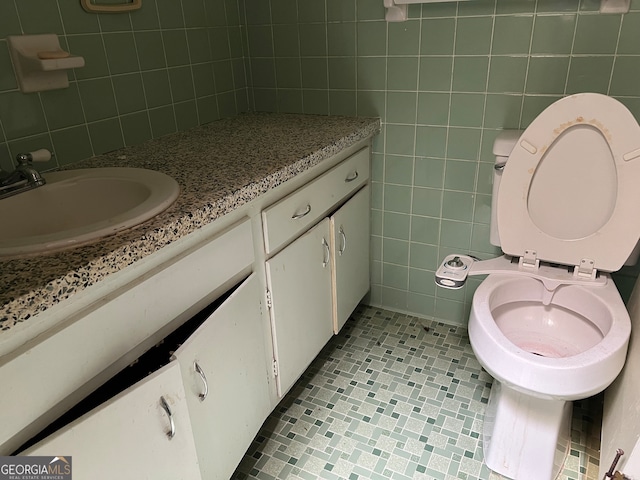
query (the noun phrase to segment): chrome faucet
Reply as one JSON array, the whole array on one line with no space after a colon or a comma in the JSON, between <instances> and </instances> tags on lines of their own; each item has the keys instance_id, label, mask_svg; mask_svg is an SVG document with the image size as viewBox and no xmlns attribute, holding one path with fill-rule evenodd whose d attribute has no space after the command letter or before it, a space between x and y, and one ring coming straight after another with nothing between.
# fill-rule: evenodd
<instances>
[{"instance_id":1,"label":"chrome faucet","mask_svg":"<svg viewBox=\"0 0 640 480\"><path fill-rule=\"evenodd\" d=\"M46 184L45 180L37 170L33 166L33 161L48 161L53 154L44 148L33 152L21 153L17 155L16 160L18 164L14 171L9 172L0 170L0 199L5 198Z\"/></svg>"}]
</instances>

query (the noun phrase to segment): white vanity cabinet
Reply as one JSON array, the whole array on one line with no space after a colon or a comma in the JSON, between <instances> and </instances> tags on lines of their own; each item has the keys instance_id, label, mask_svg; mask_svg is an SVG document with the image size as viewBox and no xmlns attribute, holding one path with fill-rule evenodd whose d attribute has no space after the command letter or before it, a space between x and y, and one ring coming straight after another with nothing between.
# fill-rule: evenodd
<instances>
[{"instance_id":1,"label":"white vanity cabinet","mask_svg":"<svg viewBox=\"0 0 640 480\"><path fill-rule=\"evenodd\" d=\"M229 479L266 417L347 319L369 288L369 260L370 150L365 139L222 217L108 277L65 302L49 308L43 317L53 325L0 358L0 411L7 412L0 428L0 454L72 456L75 477L97 479ZM144 359L162 360L149 369Z\"/></svg>"},{"instance_id":2,"label":"white vanity cabinet","mask_svg":"<svg viewBox=\"0 0 640 480\"><path fill-rule=\"evenodd\" d=\"M239 221L203 239L198 236L177 255L164 258L163 251L157 252L161 257L157 264L145 272L144 261L117 273L135 277L117 289L104 293L78 313L68 314L67 308L83 302L75 300L51 309L51 315L58 314L64 319L56 329L38 337L11 355L0 359L0 383L3 393L0 397L0 411L11 411L12 415L3 416L0 431L0 454L9 454L158 342L169 333L251 272L254 261L253 238L250 220L244 216ZM16 398L21 398L21 409L12 408Z\"/></svg>"},{"instance_id":3,"label":"white vanity cabinet","mask_svg":"<svg viewBox=\"0 0 640 480\"><path fill-rule=\"evenodd\" d=\"M170 363L77 420L47 438L25 453L31 455L69 455L73 457L73 472L80 478L104 478L139 479L144 478L229 479L271 409L268 381L268 368L262 324L261 290L257 275L252 273L200 326L175 352ZM127 465L125 469L114 474L115 465Z\"/></svg>"},{"instance_id":4,"label":"white vanity cabinet","mask_svg":"<svg viewBox=\"0 0 640 480\"><path fill-rule=\"evenodd\" d=\"M270 295L277 375L279 391L281 395L288 391L298 378L333 335L333 327L331 319L331 269L329 220L325 219L299 238L277 255L265 263Z\"/></svg>"},{"instance_id":5,"label":"white vanity cabinet","mask_svg":"<svg viewBox=\"0 0 640 480\"><path fill-rule=\"evenodd\" d=\"M330 218L331 224L332 252L332 278L334 331L336 335L344 325L351 314L370 288L370 277L369 273L370 265L370 188L368 184L349 200Z\"/></svg>"},{"instance_id":6,"label":"white vanity cabinet","mask_svg":"<svg viewBox=\"0 0 640 480\"><path fill-rule=\"evenodd\" d=\"M311 225L316 225L266 262L267 282L272 305L270 310L272 326L278 393L283 396L291 387L321 350L334 333L338 332L353 310L369 289L369 215L370 195L368 186L356 194L369 180L370 151L364 148L316 179L263 211L262 216L266 253L272 253Z\"/></svg>"},{"instance_id":7,"label":"white vanity cabinet","mask_svg":"<svg viewBox=\"0 0 640 480\"><path fill-rule=\"evenodd\" d=\"M256 274L252 274L182 345L174 354L182 373L200 467L203 478L228 480L265 419L271 411L268 380L268 371L262 323L262 304L261 285Z\"/></svg>"},{"instance_id":8,"label":"white vanity cabinet","mask_svg":"<svg viewBox=\"0 0 640 480\"><path fill-rule=\"evenodd\" d=\"M182 380L178 364L171 363L66 427L50 436L22 454L48 456L72 456L72 471L74 478L98 480L129 479L134 480L163 478L196 480L201 478Z\"/></svg>"}]
</instances>

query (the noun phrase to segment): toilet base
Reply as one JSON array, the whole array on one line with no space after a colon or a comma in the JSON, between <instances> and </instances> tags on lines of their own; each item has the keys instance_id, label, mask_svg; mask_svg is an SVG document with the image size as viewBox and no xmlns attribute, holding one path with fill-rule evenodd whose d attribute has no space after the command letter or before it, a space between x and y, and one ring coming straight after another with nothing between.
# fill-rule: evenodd
<instances>
[{"instance_id":1,"label":"toilet base","mask_svg":"<svg viewBox=\"0 0 640 480\"><path fill-rule=\"evenodd\" d=\"M483 431L483 444L485 463L491 470L508 478L520 480L554 480L561 470L570 446L570 436L572 401L542 399L521 393L494 380L484 420Z\"/></svg>"}]
</instances>

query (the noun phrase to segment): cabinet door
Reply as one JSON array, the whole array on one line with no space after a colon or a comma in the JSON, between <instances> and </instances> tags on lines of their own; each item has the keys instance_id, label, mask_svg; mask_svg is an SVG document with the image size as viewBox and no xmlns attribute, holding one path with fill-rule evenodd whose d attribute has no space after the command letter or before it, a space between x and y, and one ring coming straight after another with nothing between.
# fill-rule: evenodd
<instances>
[{"instance_id":1,"label":"cabinet door","mask_svg":"<svg viewBox=\"0 0 640 480\"><path fill-rule=\"evenodd\" d=\"M202 476L206 479L229 479L271 409L268 384L268 368L265 344L265 329L262 324L261 305L264 295L257 277L254 273L204 322L174 354L182 372Z\"/></svg>"},{"instance_id":2,"label":"cabinet door","mask_svg":"<svg viewBox=\"0 0 640 480\"><path fill-rule=\"evenodd\" d=\"M175 256L160 252L150 256L120 272L114 283L123 282L122 286L92 302L90 306L70 316L63 313L67 307L73 309L76 298L58 305L62 310L51 309L52 320L64 318L64 327L54 333L55 328L35 340L25 354L5 357L0 362L0 383L3 393L0 397L0 412L13 408L15 398L22 398L20 411L13 415L3 416L0 429L0 453L8 454L41 430L65 411L163 337L157 333L178 317L187 318L194 306L203 307L212 300L211 293L221 287L244 271L249 271L254 260L251 221L244 219L234 225ZM156 255L166 260L145 273L145 262ZM99 291L112 289L110 277L94 286ZM77 304L86 303L93 294L85 296L86 289L78 297ZM19 372L32 372L26 376ZM115 363L115 368L107 367Z\"/></svg>"},{"instance_id":3,"label":"cabinet door","mask_svg":"<svg viewBox=\"0 0 640 480\"><path fill-rule=\"evenodd\" d=\"M266 262L268 280L272 298L271 312L276 356L278 367L278 392L282 395L286 393L333 335L331 296L331 280L329 219L325 218L322 222L299 238L281 252Z\"/></svg>"},{"instance_id":4,"label":"cabinet door","mask_svg":"<svg viewBox=\"0 0 640 480\"><path fill-rule=\"evenodd\" d=\"M72 475L76 478L111 480L115 478L136 480L145 479L201 479L180 369L177 364L171 363L44 440L24 453L28 455L57 456L72 456ZM170 419L161 399L165 400L171 415ZM169 438L172 423L174 427L174 436Z\"/></svg>"},{"instance_id":5,"label":"cabinet door","mask_svg":"<svg viewBox=\"0 0 640 480\"><path fill-rule=\"evenodd\" d=\"M331 218L331 227L333 246L333 262L332 275L334 332L337 334L356 307L370 288L370 278L369 274L370 262L370 187L366 186L337 211Z\"/></svg>"}]
</instances>

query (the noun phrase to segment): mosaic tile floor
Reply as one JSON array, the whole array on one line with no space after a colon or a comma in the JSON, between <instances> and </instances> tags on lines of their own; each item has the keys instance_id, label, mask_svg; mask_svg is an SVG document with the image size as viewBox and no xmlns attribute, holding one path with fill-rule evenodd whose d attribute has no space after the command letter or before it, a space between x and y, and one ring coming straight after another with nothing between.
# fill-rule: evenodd
<instances>
[{"instance_id":1,"label":"mosaic tile floor","mask_svg":"<svg viewBox=\"0 0 640 480\"><path fill-rule=\"evenodd\" d=\"M466 329L361 305L337 337L330 342L267 420L232 478L236 480L255 478L264 480L281 479L365 479L492 480L502 478L490 471L483 463L481 434L483 414L489 397L491 377L481 369L471 350ZM574 411L571 452L560 480L597 480L599 433L594 426L602 398L595 397L575 404Z\"/></svg>"}]
</instances>

